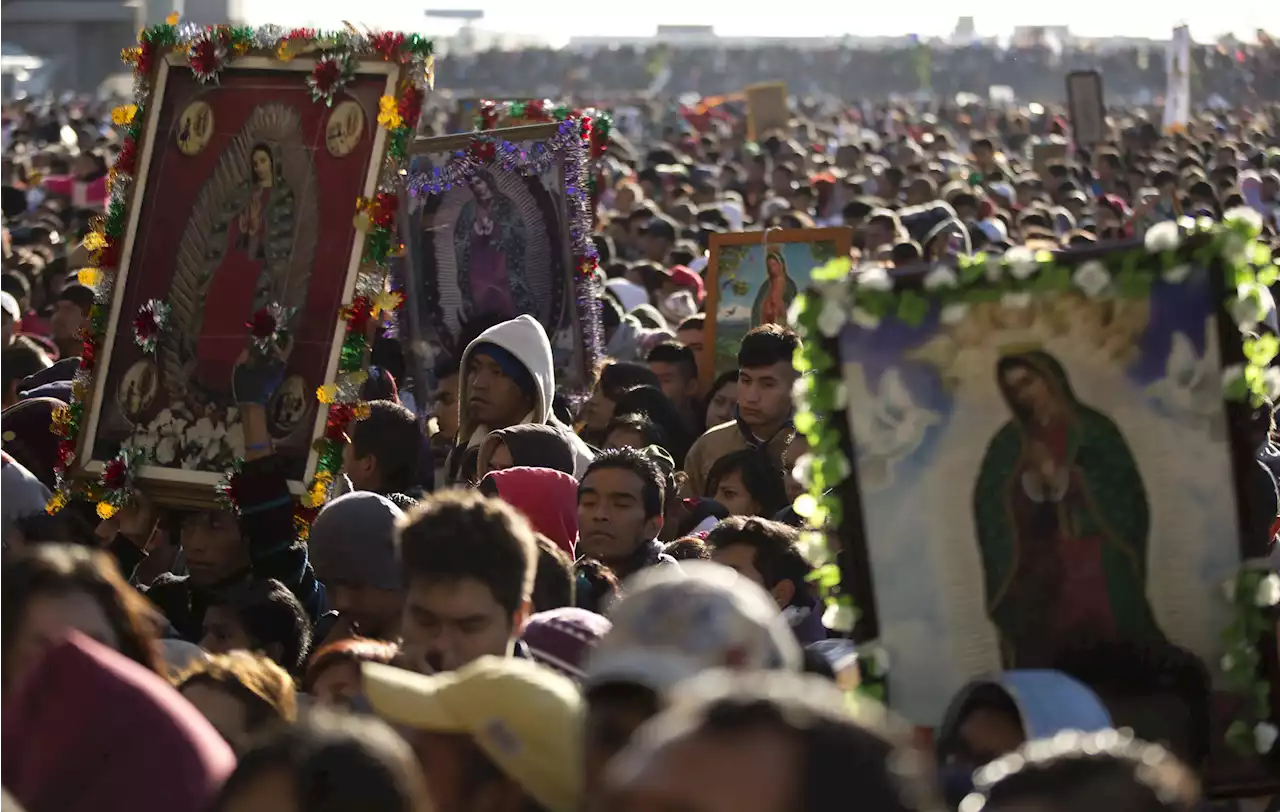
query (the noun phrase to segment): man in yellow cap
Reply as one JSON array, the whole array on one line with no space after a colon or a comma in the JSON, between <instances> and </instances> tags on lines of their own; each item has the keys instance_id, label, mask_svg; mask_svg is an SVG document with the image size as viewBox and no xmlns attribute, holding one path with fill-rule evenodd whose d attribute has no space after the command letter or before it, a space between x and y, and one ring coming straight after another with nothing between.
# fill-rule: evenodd
<instances>
[{"instance_id":1,"label":"man in yellow cap","mask_svg":"<svg viewBox=\"0 0 1280 812\"><path fill-rule=\"evenodd\" d=\"M572 680L527 660L484 656L455 671L434 675L424 675L374 663L365 664L363 674L366 695L377 715L400 728L420 759L437 812L579 812L582 800L582 714L579 690Z\"/></svg>"}]
</instances>

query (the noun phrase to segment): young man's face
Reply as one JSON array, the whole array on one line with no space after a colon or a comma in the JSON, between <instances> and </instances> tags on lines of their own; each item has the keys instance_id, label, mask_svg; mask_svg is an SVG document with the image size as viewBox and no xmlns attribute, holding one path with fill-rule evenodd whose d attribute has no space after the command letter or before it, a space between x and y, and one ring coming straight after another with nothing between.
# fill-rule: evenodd
<instances>
[{"instance_id":1,"label":"young man's face","mask_svg":"<svg viewBox=\"0 0 1280 812\"><path fill-rule=\"evenodd\" d=\"M226 511L204 511L190 514L184 518L181 528L181 540L192 582L201 586L212 585L249 566L249 560L247 548L242 538L239 522L236 516Z\"/></svg>"},{"instance_id":2,"label":"young man's face","mask_svg":"<svg viewBox=\"0 0 1280 812\"><path fill-rule=\"evenodd\" d=\"M684 404L696 394L697 377L691 377L686 374L686 370L680 364L654 361L648 364L649 368L657 375L662 393L674 404L679 405Z\"/></svg>"},{"instance_id":3,"label":"young man's face","mask_svg":"<svg viewBox=\"0 0 1280 812\"><path fill-rule=\"evenodd\" d=\"M491 357L482 353L475 353L468 360L468 399L466 406L470 423L483 425L492 429L505 428L518 423L531 408L531 404L518 385L504 373L498 362Z\"/></svg>"},{"instance_id":4,"label":"young man's face","mask_svg":"<svg viewBox=\"0 0 1280 812\"><path fill-rule=\"evenodd\" d=\"M433 407L439 433L445 438L451 439L456 437L459 423L459 409L458 396L460 376L455 374L439 380L433 396Z\"/></svg>"},{"instance_id":5,"label":"young man's face","mask_svg":"<svg viewBox=\"0 0 1280 812\"><path fill-rule=\"evenodd\" d=\"M510 653L513 640L527 613L527 605L514 616L503 608L488 585L474 578L465 577L454 579L410 578L401 625L401 634L406 658L413 667L425 673L455 670L484 655L506 656Z\"/></svg>"},{"instance_id":6,"label":"young man's face","mask_svg":"<svg viewBox=\"0 0 1280 812\"><path fill-rule=\"evenodd\" d=\"M691 350L694 354L696 358L700 358L704 348L705 334L703 328L692 327L677 330L676 340Z\"/></svg>"},{"instance_id":7,"label":"young man's face","mask_svg":"<svg viewBox=\"0 0 1280 812\"><path fill-rule=\"evenodd\" d=\"M627 558L644 542L656 537L661 527L661 517L647 517L643 496L644 484L639 475L627 468L598 468L588 473L580 484L578 502L578 519L581 545L584 554L607 563Z\"/></svg>"},{"instance_id":8,"label":"young man's face","mask_svg":"<svg viewBox=\"0 0 1280 812\"><path fill-rule=\"evenodd\" d=\"M795 375L791 362L779 362L766 367L746 368L740 369L737 396L739 416L750 429L770 429L783 423L791 412L792 404L791 390Z\"/></svg>"}]
</instances>

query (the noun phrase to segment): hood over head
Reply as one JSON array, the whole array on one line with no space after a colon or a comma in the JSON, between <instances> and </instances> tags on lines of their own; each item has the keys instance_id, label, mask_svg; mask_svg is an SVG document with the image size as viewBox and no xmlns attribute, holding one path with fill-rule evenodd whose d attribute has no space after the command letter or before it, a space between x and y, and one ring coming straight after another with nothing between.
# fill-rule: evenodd
<instances>
[{"instance_id":1,"label":"hood over head","mask_svg":"<svg viewBox=\"0 0 1280 812\"><path fill-rule=\"evenodd\" d=\"M559 428L543 424L523 424L490 432L480 446L480 459L486 462L499 442L506 445L512 458L513 466L551 469L573 475L575 468L575 452L570 439Z\"/></svg>"},{"instance_id":2,"label":"hood over head","mask_svg":"<svg viewBox=\"0 0 1280 812\"><path fill-rule=\"evenodd\" d=\"M578 481L568 473L541 467L515 467L486 474L485 480L492 482L500 498L527 518L534 530L546 536L569 555L574 557L578 533L577 512Z\"/></svg>"},{"instance_id":3,"label":"hood over head","mask_svg":"<svg viewBox=\"0 0 1280 812\"><path fill-rule=\"evenodd\" d=\"M460 365L461 373L459 395L460 422L459 439L470 438L467 445L477 445L484 435L474 436L482 428L468 416L468 379L467 370L470 359L478 345L491 344L499 347L523 365L533 379L535 391L534 408L526 423L547 423L552 415L552 405L555 389L554 367L551 346L544 328L532 315L524 314L514 319L490 327L468 344L461 357Z\"/></svg>"},{"instance_id":4,"label":"hood over head","mask_svg":"<svg viewBox=\"0 0 1280 812\"><path fill-rule=\"evenodd\" d=\"M1004 690L1017 708L1027 740L1047 738L1066 730L1090 732L1111 727L1111 717L1103 703L1091 689L1071 676L1056 670L1027 669L1008 671L994 678L975 680L961 689L951 701L940 729L940 739L945 739L954 733L968 709L970 697L980 685L994 685Z\"/></svg>"}]
</instances>

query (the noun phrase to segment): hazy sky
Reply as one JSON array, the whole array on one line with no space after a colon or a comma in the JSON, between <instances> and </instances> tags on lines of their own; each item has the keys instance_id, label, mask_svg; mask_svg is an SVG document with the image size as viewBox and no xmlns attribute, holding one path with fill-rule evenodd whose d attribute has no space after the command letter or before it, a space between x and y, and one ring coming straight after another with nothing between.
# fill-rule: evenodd
<instances>
[{"instance_id":1,"label":"hazy sky","mask_svg":"<svg viewBox=\"0 0 1280 812\"><path fill-rule=\"evenodd\" d=\"M528 0L462 0L456 3L426 3L404 0L238 0L249 23L311 24L331 28L345 19L381 28L411 29L439 35L451 32L456 27L447 21L424 19L425 8L483 9L486 17L478 26L486 30L521 33L560 42L574 35L649 35L658 24L712 24L721 35L813 36L830 34L899 35L913 33L928 37L950 33L959 15L974 14L979 35L1006 35L1014 25L1066 24L1083 36L1118 35L1164 37L1179 22L1191 24L1193 37L1204 42L1226 32L1251 39L1257 27L1280 33L1280 0L1168 0L1147 6L1137 0L1070 0L1033 5L1021 0L987 0L981 3L953 3L940 0L907 0L895 3L836 3L834 10L819 3L792 4L746 0L709 0L700 4L684 0L621 0L615 5L600 1L535 3ZM786 13L789 8L814 10L810 13ZM758 8L767 13L746 13Z\"/></svg>"}]
</instances>

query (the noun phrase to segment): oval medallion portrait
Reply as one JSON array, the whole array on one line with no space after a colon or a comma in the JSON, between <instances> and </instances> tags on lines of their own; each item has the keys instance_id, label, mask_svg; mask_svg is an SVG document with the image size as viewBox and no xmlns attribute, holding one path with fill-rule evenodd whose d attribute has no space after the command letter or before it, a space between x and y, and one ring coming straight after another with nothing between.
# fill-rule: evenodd
<instances>
[{"instance_id":1,"label":"oval medallion portrait","mask_svg":"<svg viewBox=\"0 0 1280 812\"><path fill-rule=\"evenodd\" d=\"M194 156L200 153L210 141L214 131L214 114L210 105L202 101L196 101L185 107L178 120L176 137L179 149L184 155Z\"/></svg>"},{"instance_id":2,"label":"oval medallion portrait","mask_svg":"<svg viewBox=\"0 0 1280 812\"><path fill-rule=\"evenodd\" d=\"M326 148L332 156L340 158L351 154L360 142L365 129L365 116L360 104L356 101L349 99L338 104L331 113L325 131Z\"/></svg>"}]
</instances>

